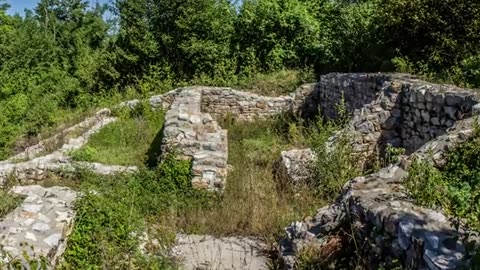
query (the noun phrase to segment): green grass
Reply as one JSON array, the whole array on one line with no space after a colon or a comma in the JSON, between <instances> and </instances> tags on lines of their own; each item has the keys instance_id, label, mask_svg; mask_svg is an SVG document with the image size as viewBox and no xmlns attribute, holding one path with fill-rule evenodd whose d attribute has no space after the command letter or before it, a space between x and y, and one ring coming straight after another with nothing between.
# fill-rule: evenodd
<instances>
[{"instance_id":1,"label":"green grass","mask_svg":"<svg viewBox=\"0 0 480 270\"><path fill-rule=\"evenodd\" d=\"M301 219L313 213L315 209L323 205L324 201L318 198L316 190L305 187L281 187L274 178L273 169L274 162L280 157L280 152L289 148L289 143L274 127L274 123L270 121L252 123L237 123L222 125L229 130L229 163L232 167L227 180L227 185L222 197L221 203L210 209L196 209L192 211L188 209L186 213L180 217L179 224L182 229L190 232L217 235L237 235L256 236L267 240L270 244L274 244L283 232L283 228L294 220Z\"/></svg>"},{"instance_id":2,"label":"green grass","mask_svg":"<svg viewBox=\"0 0 480 270\"><path fill-rule=\"evenodd\" d=\"M143 166L149 157L148 154L150 149L159 150L158 140L164 120L164 111L152 111L148 106L144 106L144 108L133 112L120 112L119 120L108 125L92 136L86 145L82 148L71 153L74 160L81 161L97 162L105 164L117 165L121 165L125 166L130 165Z\"/></svg>"},{"instance_id":3,"label":"green grass","mask_svg":"<svg viewBox=\"0 0 480 270\"><path fill-rule=\"evenodd\" d=\"M4 216L10 212L16 207L19 205L22 200L21 197L15 195L10 193L3 190L0 190L0 218L4 217Z\"/></svg>"}]
</instances>

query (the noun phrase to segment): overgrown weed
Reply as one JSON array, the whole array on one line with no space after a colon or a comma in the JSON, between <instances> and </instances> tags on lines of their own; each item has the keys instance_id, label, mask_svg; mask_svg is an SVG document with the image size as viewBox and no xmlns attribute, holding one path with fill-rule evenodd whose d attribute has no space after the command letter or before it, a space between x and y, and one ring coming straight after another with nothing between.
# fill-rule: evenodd
<instances>
[{"instance_id":1,"label":"overgrown weed","mask_svg":"<svg viewBox=\"0 0 480 270\"><path fill-rule=\"evenodd\" d=\"M174 267L161 253L172 244L177 232L223 236L231 235L254 236L262 239L273 246L283 235L284 228L293 220L301 220L333 198L333 194L356 172L351 162L352 158L348 151L347 136L339 135L333 145L325 145L329 137L344 126L343 122L335 122L320 117L313 121L300 121L296 118L285 115L276 118L250 123L239 123L228 117L220 123L228 130L230 169L224 193L218 194L192 189L190 180L190 163L177 160L171 156L161 162L156 170L141 169L139 173L128 175L99 177L83 171L79 177L83 182L81 189L87 194L77 203L78 215L66 255L65 268L107 266L115 262L121 265L131 264L151 269L151 265ZM310 183L295 185L279 185L273 171L275 162L280 158L280 152L294 147L313 147L319 156L316 166L322 166ZM163 247L155 258L138 254L139 237L144 231L161 242ZM117 144L105 144L108 151ZM111 141L111 133L106 141ZM144 116L144 112L135 115ZM137 163L141 156L136 156ZM93 142L101 140L93 138Z\"/></svg>"},{"instance_id":2,"label":"overgrown weed","mask_svg":"<svg viewBox=\"0 0 480 270\"><path fill-rule=\"evenodd\" d=\"M208 206L209 196L215 196L204 192L192 190L190 180L190 166L188 162L175 160L173 156L168 156L156 171L143 169L138 173L113 176L100 176L94 175L88 171L80 171L78 177L83 180L82 189L83 195L76 204L77 214L73 231L68 240L68 247L64 255L65 261L60 269L93 269L104 268L153 269L167 269L175 266L161 253L153 254L157 256L145 256L139 252L140 236L147 231L149 221L158 224L167 224L169 228L175 228L175 219L176 213L185 207L199 207ZM168 246L166 239L174 240L174 231L164 230L159 238L163 241L163 245Z\"/></svg>"},{"instance_id":3,"label":"overgrown weed","mask_svg":"<svg viewBox=\"0 0 480 270\"><path fill-rule=\"evenodd\" d=\"M12 210L19 205L22 200L21 196L18 196L7 191L8 190L0 189L0 218L4 217L7 214Z\"/></svg>"},{"instance_id":4,"label":"overgrown weed","mask_svg":"<svg viewBox=\"0 0 480 270\"><path fill-rule=\"evenodd\" d=\"M189 220L184 220L186 229L192 228L194 232L218 235L228 235L232 234L261 237L273 244L282 233L284 227L292 220L300 219L313 212L319 205L323 205L323 201L318 198L315 190L311 190L307 187L300 187L278 190L278 186L273 174L273 165L280 155L280 151L288 149L288 145L280 135L276 133L271 121L260 121L253 123L228 123L229 137L229 163L233 168L229 173L227 186L223 194L221 203L216 208L190 212L186 216Z\"/></svg>"},{"instance_id":5,"label":"overgrown weed","mask_svg":"<svg viewBox=\"0 0 480 270\"><path fill-rule=\"evenodd\" d=\"M480 227L480 161L478 157L480 154L480 129L477 122L474 127L474 132L471 138L467 141L459 145L447 154L446 159L446 164L440 168L435 167L428 161L415 160L408 170L409 174L406 180L406 185L410 193L416 201L420 204L430 208L441 208L448 214L462 219L471 227L478 230Z\"/></svg>"}]
</instances>

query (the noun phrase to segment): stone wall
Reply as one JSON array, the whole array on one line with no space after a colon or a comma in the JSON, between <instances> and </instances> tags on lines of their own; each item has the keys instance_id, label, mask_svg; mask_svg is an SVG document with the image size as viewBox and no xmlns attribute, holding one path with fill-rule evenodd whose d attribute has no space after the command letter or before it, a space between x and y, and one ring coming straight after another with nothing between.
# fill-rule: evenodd
<instances>
[{"instance_id":1,"label":"stone wall","mask_svg":"<svg viewBox=\"0 0 480 270\"><path fill-rule=\"evenodd\" d=\"M179 93L166 114L163 133L162 150L163 155L171 151L177 151L182 155L192 160L192 183L194 187L215 190L222 190L225 183L227 172L227 159L228 155L227 140L227 131L222 129L209 113L201 113L202 92L204 88L199 87L185 88Z\"/></svg>"},{"instance_id":2,"label":"stone wall","mask_svg":"<svg viewBox=\"0 0 480 270\"><path fill-rule=\"evenodd\" d=\"M267 97L226 88L198 87L179 88L162 95L151 97L148 101L153 107L167 110L163 131L162 155L172 151L192 161L192 183L194 187L212 190L223 190L226 181L228 150L227 131L221 128L214 118L229 115L241 121L250 121L267 118L283 112L289 112L307 118L314 116L319 112L330 118L338 117L337 105L343 101L352 118L346 128L353 133L354 151L363 163L390 144L396 147L404 147L410 156L404 158L401 163L387 167L376 173L351 180L344 188L342 194L334 204L319 210L316 216L293 224L287 229L288 237L281 245L282 256L289 267L297 254L306 244L325 245L325 236L341 233L343 228L353 232L366 248L364 254L387 261L399 257L405 266L415 269L455 269L463 263L465 248L457 238L465 233L455 231L450 221L442 213L414 205L402 186L402 181L411 160L415 158L427 159L439 166L444 163L446 152L468 138L472 133L475 119L471 117L473 111L480 109L477 95L473 92L451 86L432 84L404 75L394 74L329 74L321 77L319 83L303 85L289 96ZM69 140L58 149L49 154L37 157L46 151L46 145L65 137L61 135L55 136L27 149L14 158L0 163L0 183L4 184L11 176L23 184L36 183L45 179L49 172L60 172L80 166L87 166L100 175L137 170L133 167L107 166L102 164L73 162L68 156L68 152L79 148L86 143L90 136L115 119L108 110L103 110L96 115L66 132L70 134L78 128L90 128L84 134ZM29 240L36 241L41 238L48 246L42 247L42 252L50 252L52 246L56 246L64 235L55 231L47 231L56 224L44 221L45 224L21 227L6 223L11 231L0 232L8 235L8 245L13 252L18 251L16 239L23 239L20 233L43 228L46 233L28 234ZM311 160L315 158L311 150L283 152L284 173L292 177L292 182L302 182L312 176L305 170L305 160ZM26 191L31 198L5 220L15 220L25 212L41 214L40 209L51 202L33 191L46 194L42 188L35 186ZM132 100L118 105L133 108L139 104L140 100ZM68 214L68 225L74 212L61 212L58 216ZM60 193L59 198L67 195Z\"/></svg>"},{"instance_id":3,"label":"stone wall","mask_svg":"<svg viewBox=\"0 0 480 270\"><path fill-rule=\"evenodd\" d=\"M230 115L236 119L240 120L249 121L259 119L264 119L268 117L273 116L285 111L288 111L293 103L293 96L268 97L262 96L252 93L239 91L228 88L204 88L202 92L202 110L216 117Z\"/></svg>"},{"instance_id":4,"label":"stone wall","mask_svg":"<svg viewBox=\"0 0 480 270\"><path fill-rule=\"evenodd\" d=\"M78 167L90 168L95 173L103 175L115 174L115 173L136 171L137 167L109 166L95 163L81 162L74 162L68 155L70 151L79 149L86 144L89 138L105 126L117 120L109 115L109 111L101 110L95 117L87 119L78 125L88 122L90 128L84 133L75 138L71 138L51 153L44 153L45 145L53 140L58 144L61 142L56 139L62 138L62 143L64 137L56 135L34 146L27 148L24 152L19 154L13 158L0 162L0 186L4 185L10 180L14 180L20 184L24 185L31 184L38 184L49 177L50 173L60 174L64 172L74 171ZM45 154L42 156L37 156L41 154ZM90 122L94 119L93 123Z\"/></svg>"},{"instance_id":5,"label":"stone wall","mask_svg":"<svg viewBox=\"0 0 480 270\"><path fill-rule=\"evenodd\" d=\"M179 88L161 95L151 97L148 101L153 107L168 110L175 104L175 108L168 113L167 126L169 121L175 124L182 122L189 123L191 129L198 124L181 119L179 107L194 106L186 113L196 119L199 118L209 123L204 125L213 130L214 137L198 139L191 134L194 141L206 145L208 140L226 140L213 118L229 116L241 121L250 121L267 118L283 112L289 112L308 118L320 112L330 118L337 118L337 105L343 101L348 112L352 115L352 121L347 126L354 135L352 143L361 165L368 165L368 161L376 157L385 150L387 145L405 148L408 155L432 139L442 135L459 120L466 119L471 116L472 109L478 102L478 96L473 92L451 86L431 84L406 75L396 74L332 74L322 75L318 83L303 85L288 96L266 97L251 93L234 90L229 88L209 87ZM200 176L203 167L226 163L224 153L206 159L207 152L200 152L196 157L188 149L183 151L197 161L195 164L203 164L193 167L197 179L214 176ZM34 167L31 161L13 166L16 160L0 161L0 174L15 171L10 168ZM46 148L41 143L28 149L16 157L32 159ZM58 167L61 162L55 161L53 165L44 165L45 158L52 157L47 155L38 160L37 170L43 175L43 167ZM102 110L97 116L84 120L86 124L92 125L108 115L108 110ZM180 105L185 93L192 93L192 88L196 94L190 97L195 99L194 103ZM131 100L118 105L132 107L138 105L140 100ZM45 141L56 140L65 136L57 135ZM26 170L25 175L33 174ZM226 148L221 152L227 153ZM224 175L223 171L218 175Z\"/></svg>"},{"instance_id":6,"label":"stone wall","mask_svg":"<svg viewBox=\"0 0 480 270\"><path fill-rule=\"evenodd\" d=\"M397 147L404 147L407 153L412 153L424 144L434 138L446 133L447 129L453 126L456 121L470 117L473 106L478 103L478 97L474 92L452 86L428 83L411 76L402 74L343 74L333 73L321 76L319 82L312 84L305 84L288 96L272 97L266 97L251 93L238 91L228 88L202 88L201 109L215 117L224 117L228 115L240 121L250 121L258 119L264 119L283 112L288 112L300 115L305 118L310 118L320 113L329 118L336 118L338 114L338 106L343 100L346 110L353 116L348 128L355 134L353 143L355 152L360 158L362 165L371 158L383 152L388 144Z\"/></svg>"},{"instance_id":7,"label":"stone wall","mask_svg":"<svg viewBox=\"0 0 480 270\"><path fill-rule=\"evenodd\" d=\"M86 144L91 135L97 132L105 126L117 120L117 118L111 116L111 110L105 108L99 110L96 114L71 127L65 129L51 137L43 140L36 144L28 147L22 152L6 160L0 161L0 187L10 178L17 181L22 185L33 184L39 184L48 177L50 173L59 174L66 172L75 171L77 167L86 168L97 174L104 175L136 171L139 169L134 166L124 166L106 165L97 163L83 162L74 162L69 156L69 152L80 148ZM182 87L163 94L150 97L147 102L151 105L153 109L159 109L168 110L178 94L184 89ZM133 108L140 104L140 100L129 100L121 103L113 108L115 109L124 107ZM82 133L79 135L73 135L78 133Z\"/></svg>"},{"instance_id":8,"label":"stone wall","mask_svg":"<svg viewBox=\"0 0 480 270\"><path fill-rule=\"evenodd\" d=\"M480 119L474 116L469 118L457 121L452 128L447 129L445 134L439 136L429 141L409 156L404 156L398 164L389 166L375 173L365 176L357 177L346 183L341 194L334 204L321 208L314 217L307 218L302 222L294 222L286 229L288 237L280 243L282 257L288 269L294 268L297 256L306 246L313 246L320 249L325 248L329 244L328 240L331 235L341 235L344 230L351 231L357 240L357 245L364 247L362 253L369 265L369 269L379 269L379 262L391 262L396 259L407 269L457 269L468 266L468 258L463 239L477 240L475 235L461 227L457 231L455 223L440 211L429 209L415 205L402 184L412 160L419 159L431 162L435 166L440 167L445 164L447 153L467 140L473 133L475 124Z\"/></svg>"},{"instance_id":9,"label":"stone wall","mask_svg":"<svg viewBox=\"0 0 480 270\"><path fill-rule=\"evenodd\" d=\"M456 121L471 117L472 113L472 107L478 103L478 96L472 91L461 89L451 86L429 84L418 81L414 83L403 83L402 96L402 111L400 135L403 141L403 145L410 154L430 140L446 133L447 129L453 127Z\"/></svg>"},{"instance_id":10,"label":"stone wall","mask_svg":"<svg viewBox=\"0 0 480 270\"><path fill-rule=\"evenodd\" d=\"M363 177L358 177L347 183L337 203L320 209L314 217L307 219L303 222L296 222L287 228L288 238L281 243L282 255L289 269L294 268L296 255L308 246L315 246L320 249L329 242L324 240L330 235L341 235L342 231L352 232L358 246L362 247L361 253L368 265L368 269L379 269L379 262L391 262L397 258L406 269L459 269L466 264L465 257L466 251L461 239L467 234L461 230L457 231L449 219L441 212L417 206L410 200L406 192L400 183L406 172L398 166L390 166L374 174Z\"/></svg>"},{"instance_id":11,"label":"stone wall","mask_svg":"<svg viewBox=\"0 0 480 270\"><path fill-rule=\"evenodd\" d=\"M183 89L184 88L178 88L165 93L160 95L156 95L151 97L148 99L148 103L155 109L159 109L168 110L175 99L178 95ZM133 99L135 100L131 100L120 103L117 107L128 107L132 109L136 107L141 101L137 99Z\"/></svg>"},{"instance_id":12,"label":"stone wall","mask_svg":"<svg viewBox=\"0 0 480 270\"><path fill-rule=\"evenodd\" d=\"M294 100L293 110L306 118L312 117L319 112L330 118L337 118L337 105L343 101L347 110L352 116L352 120L349 124L350 131L355 134L353 143L355 153L360 156L362 163L384 151L387 145L405 148L408 154L412 153L430 140L446 133L447 129L453 126L458 121L472 116L472 109L479 101L478 96L475 92L448 85L431 84L407 75L395 74L329 74L321 77L320 81L315 84L306 85L296 90L292 96Z\"/></svg>"}]
</instances>

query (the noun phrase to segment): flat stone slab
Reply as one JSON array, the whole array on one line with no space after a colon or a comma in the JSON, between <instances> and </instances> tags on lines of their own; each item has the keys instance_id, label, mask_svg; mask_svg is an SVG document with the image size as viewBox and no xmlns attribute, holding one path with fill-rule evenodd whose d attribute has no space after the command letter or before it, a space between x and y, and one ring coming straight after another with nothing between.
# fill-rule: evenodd
<instances>
[{"instance_id":1,"label":"flat stone slab","mask_svg":"<svg viewBox=\"0 0 480 270\"><path fill-rule=\"evenodd\" d=\"M36 258L45 257L52 267L56 264L57 259L63 254L66 246L66 238L70 232L74 216L73 203L77 196L77 193L66 187L57 187L45 188L38 185L30 186L16 186L12 188L12 192L25 197L23 203L13 211L6 216L0 223L0 243L3 247L3 250L11 256L1 258L5 262L9 262L13 259L17 259L23 261L23 252L26 252L30 258Z\"/></svg>"},{"instance_id":2,"label":"flat stone slab","mask_svg":"<svg viewBox=\"0 0 480 270\"><path fill-rule=\"evenodd\" d=\"M225 270L259 270L268 269L267 264L268 258L263 253L266 249L265 244L249 238L241 237L232 237L216 238L212 236L202 235L190 235L178 234L176 244L172 249L173 256L181 260L182 268L188 270L208 269Z\"/></svg>"}]
</instances>

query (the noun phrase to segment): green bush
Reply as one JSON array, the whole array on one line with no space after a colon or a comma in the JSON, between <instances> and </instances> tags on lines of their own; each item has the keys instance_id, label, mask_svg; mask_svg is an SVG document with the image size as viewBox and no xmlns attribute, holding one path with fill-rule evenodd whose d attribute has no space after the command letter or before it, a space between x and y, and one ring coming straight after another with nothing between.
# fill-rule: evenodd
<instances>
[{"instance_id":1,"label":"green bush","mask_svg":"<svg viewBox=\"0 0 480 270\"><path fill-rule=\"evenodd\" d=\"M145 269L166 269L174 267L173 263L162 255L162 250L154 256L142 255L139 250L140 237L145 232L150 232L149 222L154 220L158 225L158 219L169 222L172 216L185 207L205 207L214 196L191 188L190 163L187 161L180 161L170 154L159 166L156 171L144 170L132 175L107 176L101 177L92 174L87 171L81 173L83 195L76 204L76 211L75 226L68 240L68 246L64 256L65 262L61 265L60 269L99 269L112 268ZM158 237L165 241L163 245L169 244L174 238L169 231L163 231L149 237Z\"/></svg>"},{"instance_id":2,"label":"green bush","mask_svg":"<svg viewBox=\"0 0 480 270\"><path fill-rule=\"evenodd\" d=\"M441 169L434 168L430 163L420 161L414 162L409 170L409 175L406 181L407 188L415 199L421 204L431 208L441 208L451 215L465 220L468 225L476 229L480 229L480 162L477 157L480 153L480 134L477 126L473 137L466 142L460 145L447 155L447 164Z\"/></svg>"},{"instance_id":3,"label":"green bush","mask_svg":"<svg viewBox=\"0 0 480 270\"><path fill-rule=\"evenodd\" d=\"M464 85L478 86L478 61L480 33L480 19L478 15L480 11L480 3L473 1L450 0L446 1L424 0L380 0L378 23L381 29L382 35L389 47L395 50L397 55L403 58L402 62L409 62L409 68L400 70L413 73L419 73L431 79L439 79Z\"/></svg>"}]
</instances>

